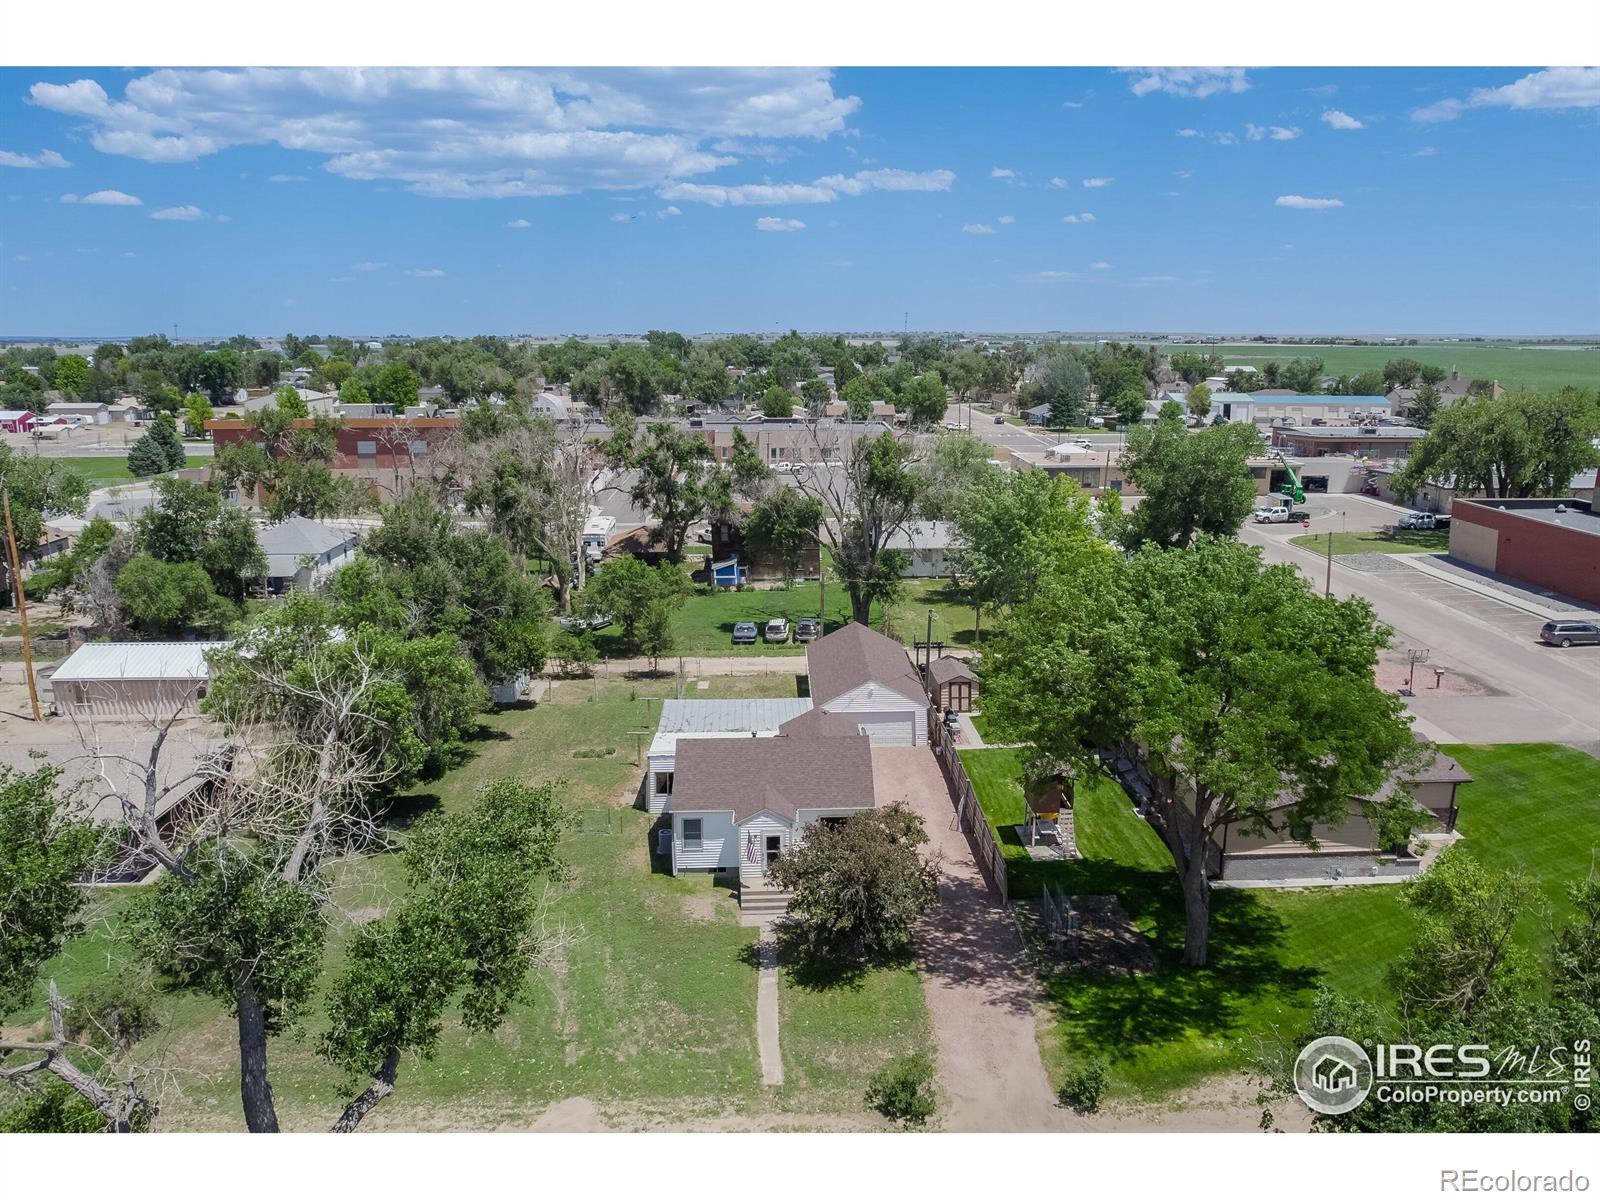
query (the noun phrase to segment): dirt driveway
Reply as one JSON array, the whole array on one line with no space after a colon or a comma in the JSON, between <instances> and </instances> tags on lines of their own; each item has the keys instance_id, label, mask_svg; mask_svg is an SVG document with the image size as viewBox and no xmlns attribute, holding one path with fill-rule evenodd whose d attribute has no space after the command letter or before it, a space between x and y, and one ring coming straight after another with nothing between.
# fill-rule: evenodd
<instances>
[{"instance_id":1,"label":"dirt driveway","mask_svg":"<svg viewBox=\"0 0 1600 1200\"><path fill-rule=\"evenodd\" d=\"M945 1098L941 1126L954 1131L1034 1131L1067 1129L1073 1124L1052 1093L1039 1054L1035 1031L1036 982L1011 916L991 898L964 834L957 827L939 767L930 748L884 748L873 750L874 784L879 805L900 801L924 818L932 849L944 856L939 906L928 916L920 941L925 998L938 1042L939 1082Z\"/></svg>"}]
</instances>

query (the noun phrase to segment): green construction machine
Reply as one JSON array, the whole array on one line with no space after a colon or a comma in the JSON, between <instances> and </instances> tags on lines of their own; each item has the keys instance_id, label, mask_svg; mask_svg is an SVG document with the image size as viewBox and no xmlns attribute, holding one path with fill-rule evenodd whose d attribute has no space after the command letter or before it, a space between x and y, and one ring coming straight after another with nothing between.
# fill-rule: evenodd
<instances>
[{"instance_id":1,"label":"green construction machine","mask_svg":"<svg viewBox=\"0 0 1600 1200\"><path fill-rule=\"evenodd\" d=\"M1296 505L1304 504L1306 497L1304 489L1299 478L1284 456L1280 452L1273 455L1282 466L1287 476L1287 485L1278 493L1285 497L1286 506L1292 509Z\"/></svg>"}]
</instances>

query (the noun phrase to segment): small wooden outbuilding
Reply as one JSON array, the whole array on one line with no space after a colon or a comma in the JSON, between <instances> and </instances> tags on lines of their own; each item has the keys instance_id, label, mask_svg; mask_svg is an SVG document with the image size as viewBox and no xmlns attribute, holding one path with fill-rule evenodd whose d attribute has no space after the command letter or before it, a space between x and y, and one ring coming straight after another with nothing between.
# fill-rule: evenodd
<instances>
[{"instance_id":1,"label":"small wooden outbuilding","mask_svg":"<svg viewBox=\"0 0 1600 1200\"><path fill-rule=\"evenodd\" d=\"M979 684L976 676L963 660L955 657L940 657L931 664L928 671L928 686L935 705L942 711L947 709L959 712L970 712L976 707L979 696Z\"/></svg>"}]
</instances>

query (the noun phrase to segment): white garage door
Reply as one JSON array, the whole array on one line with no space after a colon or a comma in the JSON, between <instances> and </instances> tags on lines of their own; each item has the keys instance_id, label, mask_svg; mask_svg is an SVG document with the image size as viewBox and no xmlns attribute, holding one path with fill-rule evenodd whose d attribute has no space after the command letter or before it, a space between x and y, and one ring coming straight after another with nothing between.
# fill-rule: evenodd
<instances>
[{"instance_id":1,"label":"white garage door","mask_svg":"<svg viewBox=\"0 0 1600 1200\"><path fill-rule=\"evenodd\" d=\"M857 721L869 737L874 746L911 746L919 743L916 734L919 714L907 711L888 713L855 713L843 714Z\"/></svg>"}]
</instances>

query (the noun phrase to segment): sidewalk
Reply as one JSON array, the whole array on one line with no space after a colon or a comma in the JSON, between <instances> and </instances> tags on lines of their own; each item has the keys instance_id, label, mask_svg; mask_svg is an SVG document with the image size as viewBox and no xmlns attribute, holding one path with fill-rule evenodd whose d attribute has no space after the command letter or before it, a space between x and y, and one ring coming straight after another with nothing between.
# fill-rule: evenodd
<instances>
[{"instance_id":1,"label":"sidewalk","mask_svg":"<svg viewBox=\"0 0 1600 1200\"><path fill-rule=\"evenodd\" d=\"M1546 619L1574 618L1588 615L1593 611L1580 606L1555 608L1546 600L1530 590L1526 591L1513 585L1501 585L1484 580L1480 581L1461 569L1434 561L1435 556L1424 554L1401 554L1392 556L1425 575L1456 586L1485 598L1498 601L1518 610Z\"/></svg>"}]
</instances>

